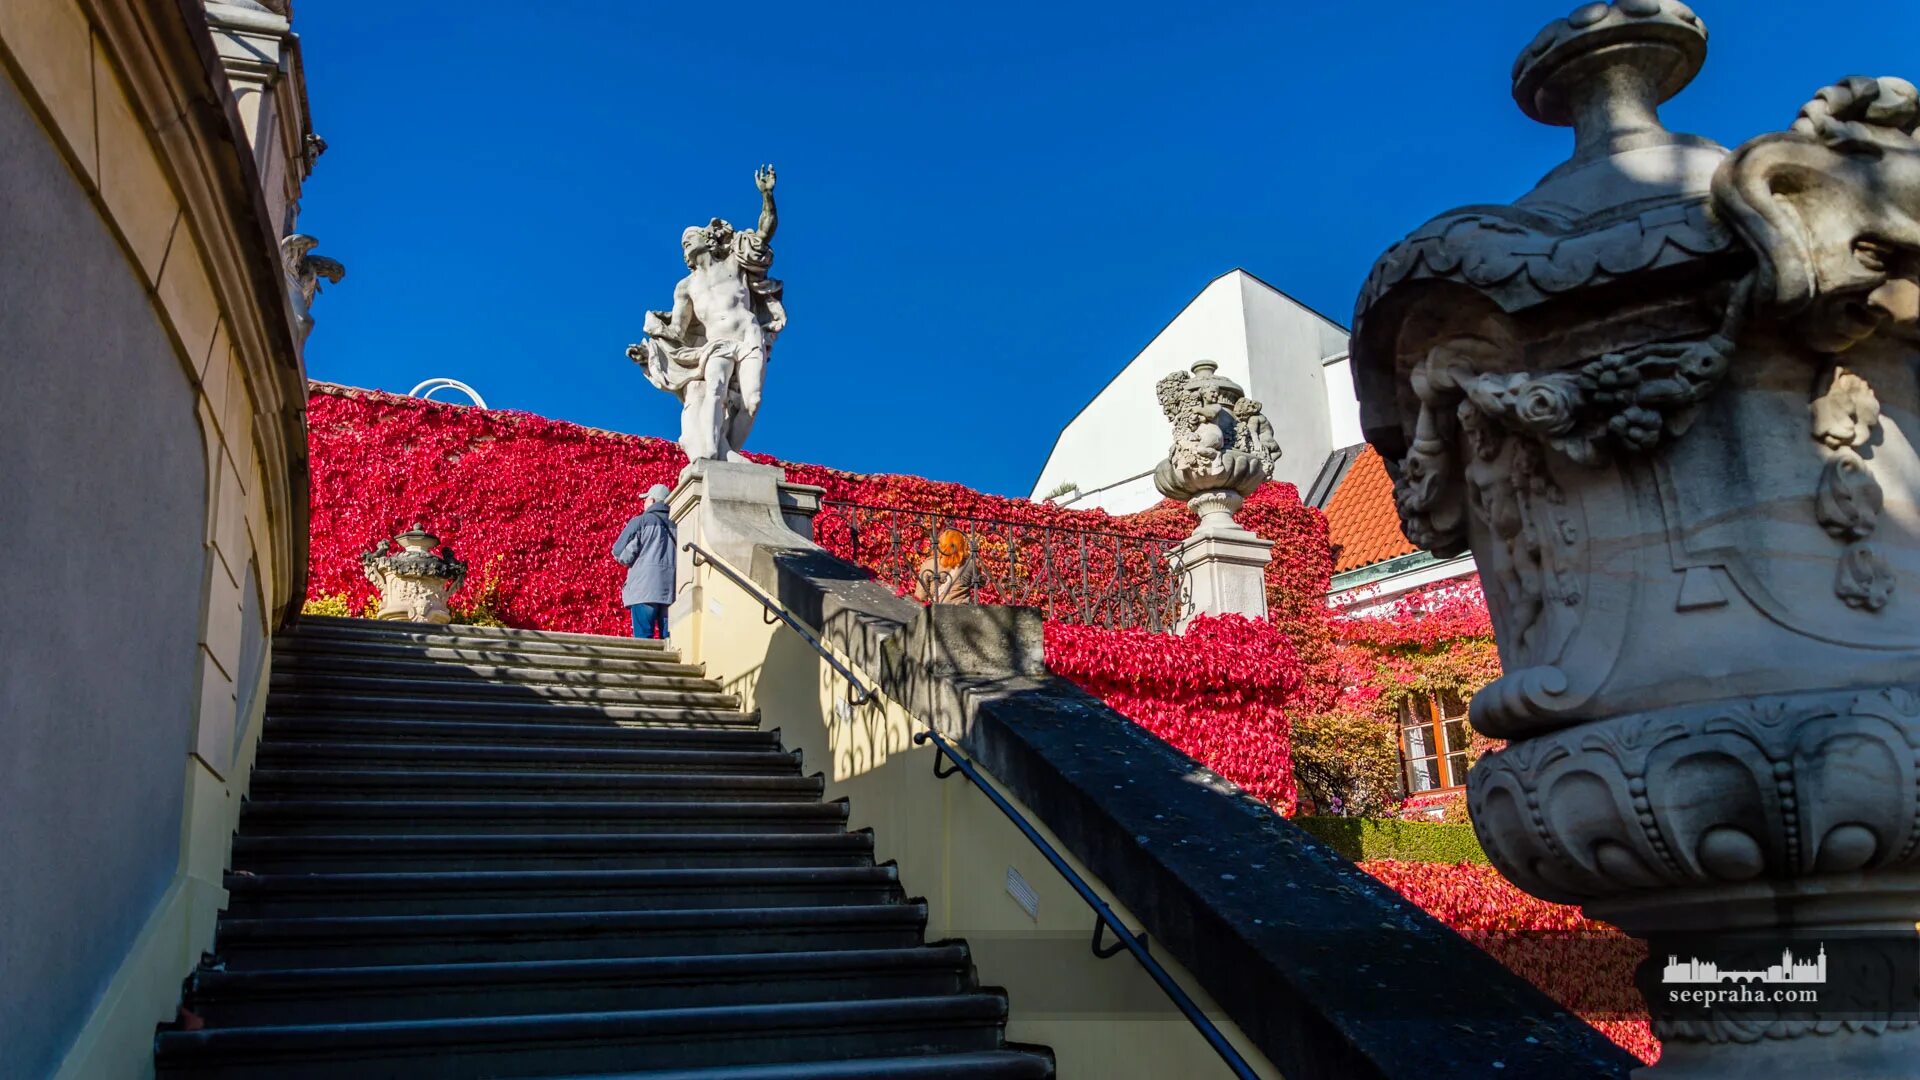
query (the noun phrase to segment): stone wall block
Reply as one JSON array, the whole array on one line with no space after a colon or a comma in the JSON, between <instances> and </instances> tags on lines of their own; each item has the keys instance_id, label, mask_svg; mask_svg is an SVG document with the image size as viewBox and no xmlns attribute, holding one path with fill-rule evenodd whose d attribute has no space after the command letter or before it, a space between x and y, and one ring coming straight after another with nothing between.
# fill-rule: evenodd
<instances>
[{"instance_id":1,"label":"stone wall block","mask_svg":"<svg viewBox=\"0 0 1920 1080\"><path fill-rule=\"evenodd\" d=\"M50 114L57 136L66 142L78 160L82 175L91 181L98 176L95 125L92 43L87 19L73 0L11 0L0 4L0 41L24 74L27 85Z\"/></svg>"},{"instance_id":2,"label":"stone wall block","mask_svg":"<svg viewBox=\"0 0 1920 1080\"><path fill-rule=\"evenodd\" d=\"M236 704L235 683L204 649L200 651L201 667L201 689L192 751L215 773L224 779L230 767Z\"/></svg>"},{"instance_id":3,"label":"stone wall block","mask_svg":"<svg viewBox=\"0 0 1920 1080\"><path fill-rule=\"evenodd\" d=\"M127 90L103 48L96 41L92 63L98 122L98 179L101 196L151 286L159 282L181 214L179 203L156 155L144 124L135 112ZM196 365L203 358L212 330L191 335L176 325Z\"/></svg>"}]
</instances>

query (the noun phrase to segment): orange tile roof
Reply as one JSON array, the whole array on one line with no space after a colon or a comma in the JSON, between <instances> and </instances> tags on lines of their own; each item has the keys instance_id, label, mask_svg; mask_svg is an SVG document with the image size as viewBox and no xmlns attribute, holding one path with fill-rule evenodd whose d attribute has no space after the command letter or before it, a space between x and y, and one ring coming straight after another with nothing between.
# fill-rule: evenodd
<instances>
[{"instance_id":1,"label":"orange tile roof","mask_svg":"<svg viewBox=\"0 0 1920 1080\"><path fill-rule=\"evenodd\" d=\"M1334 573L1340 573L1362 568L1419 551L1403 536L1394 502L1392 484L1383 460L1373 446L1366 446L1361 452L1326 504L1325 512L1329 525L1329 538L1335 553Z\"/></svg>"}]
</instances>

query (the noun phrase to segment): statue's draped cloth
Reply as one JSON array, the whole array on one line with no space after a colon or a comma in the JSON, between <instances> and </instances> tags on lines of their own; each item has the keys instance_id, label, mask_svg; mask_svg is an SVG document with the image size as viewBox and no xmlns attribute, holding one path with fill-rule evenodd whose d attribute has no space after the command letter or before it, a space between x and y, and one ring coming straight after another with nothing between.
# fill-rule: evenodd
<instances>
[{"instance_id":1,"label":"statue's draped cloth","mask_svg":"<svg viewBox=\"0 0 1920 1080\"><path fill-rule=\"evenodd\" d=\"M689 384L705 379L712 359L717 356L733 360L733 371L757 347L733 340L706 341L704 330L696 326L686 339L674 339L668 328L670 313L649 311L646 318L641 360L648 380L658 388L668 391L684 402ZM782 282L767 276L773 257L771 247L756 231L735 232L729 245L729 254L745 275L753 299L755 318L763 329L767 350L787 319L782 301ZM738 398L737 388L729 387L729 398Z\"/></svg>"}]
</instances>

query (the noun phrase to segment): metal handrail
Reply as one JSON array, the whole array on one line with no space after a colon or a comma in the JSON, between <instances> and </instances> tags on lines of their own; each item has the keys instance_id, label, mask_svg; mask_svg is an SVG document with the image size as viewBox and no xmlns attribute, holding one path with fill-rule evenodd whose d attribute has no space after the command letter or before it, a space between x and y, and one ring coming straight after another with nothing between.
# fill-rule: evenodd
<instances>
[{"instance_id":1,"label":"metal handrail","mask_svg":"<svg viewBox=\"0 0 1920 1080\"><path fill-rule=\"evenodd\" d=\"M1130 953L1239 1080L1258 1080L1258 1074L1149 951L1147 934L1134 934L1049 841L1039 833L1034 824L989 783L972 761L961 756L956 747L923 718L914 717L926 730L914 734L912 740L917 746L930 742L935 746L934 773L941 779L960 772L1000 810L1096 914L1091 946L1094 954L1104 960L1124 950ZM692 554L694 566L710 565L743 589L800 636L860 694L853 705L870 702L876 690L862 686L855 675L831 653L813 633L787 613L775 598L690 540L682 548ZM1103 934L1110 929L1117 939L1113 946L1101 946ZM944 772L941 758L953 763Z\"/></svg>"},{"instance_id":2,"label":"metal handrail","mask_svg":"<svg viewBox=\"0 0 1920 1080\"><path fill-rule=\"evenodd\" d=\"M849 705L856 706L867 704L874 696L874 689L863 686L853 672L834 657L806 626L790 616L780 604L756 584L747 579L694 542L690 541L682 545L683 550L691 554L693 567L709 565L761 602L764 608L797 633L810 645L849 683L850 693L857 691L857 695L849 697Z\"/></svg>"}]
</instances>

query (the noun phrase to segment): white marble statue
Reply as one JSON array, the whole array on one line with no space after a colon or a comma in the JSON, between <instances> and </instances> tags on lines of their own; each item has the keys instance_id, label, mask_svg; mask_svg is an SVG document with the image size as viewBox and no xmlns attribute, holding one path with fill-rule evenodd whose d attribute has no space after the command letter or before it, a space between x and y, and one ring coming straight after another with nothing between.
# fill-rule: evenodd
<instances>
[{"instance_id":1,"label":"white marble statue","mask_svg":"<svg viewBox=\"0 0 1920 1080\"><path fill-rule=\"evenodd\" d=\"M786 323L780 282L767 276L773 257L770 242L777 226L774 167L767 165L756 171L755 182L762 195L762 209L756 230L737 231L726 221L715 217L705 226L690 226L682 235L683 254L689 273L675 287L671 311L648 311L645 323L646 340L627 349L629 358L643 365L650 383L677 396L683 405L680 444L690 460L723 460L743 445L760 408L767 362L773 342Z\"/></svg>"}]
</instances>

